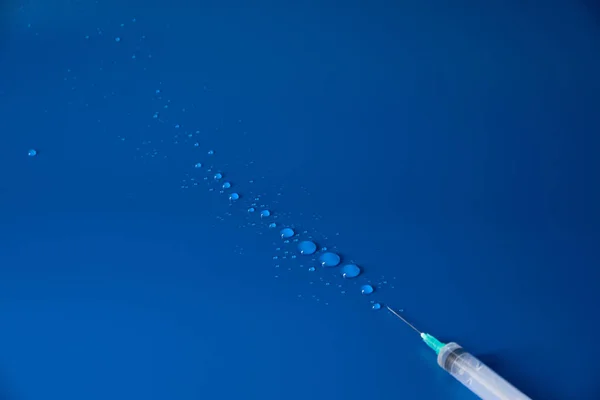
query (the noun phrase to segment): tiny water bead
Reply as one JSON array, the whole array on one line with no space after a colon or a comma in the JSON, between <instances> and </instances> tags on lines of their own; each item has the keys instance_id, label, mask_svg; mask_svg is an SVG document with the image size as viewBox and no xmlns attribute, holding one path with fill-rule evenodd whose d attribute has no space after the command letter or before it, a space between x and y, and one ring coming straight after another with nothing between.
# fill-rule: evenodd
<instances>
[{"instance_id":1,"label":"tiny water bead","mask_svg":"<svg viewBox=\"0 0 600 400\"><path fill-rule=\"evenodd\" d=\"M37 151L34 149L30 149L28 152L28 156L31 157L33 157L37 155Z\"/></svg>"},{"instance_id":2,"label":"tiny water bead","mask_svg":"<svg viewBox=\"0 0 600 400\"><path fill-rule=\"evenodd\" d=\"M271 223L270 225L269 223L269 228L270 228L272 229L277 227L277 224L275 223Z\"/></svg>"},{"instance_id":3,"label":"tiny water bead","mask_svg":"<svg viewBox=\"0 0 600 400\"><path fill-rule=\"evenodd\" d=\"M354 264L348 264L342 267L342 275L343 277L348 279L357 277L361 272L360 267Z\"/></svg>"},{"instance_id":4,"label":"tiny water bead","mask_svg":"<svg viewBox=\"0 0 600 400\"><path fill-rule=\"evenodd\" d=\"M239 199L240 197L240 195L239 194L234 192L235 193L232 193L229 197L230 200L234 201Z\"/></svg>"},{"instance_id":5,"label":"tiny water bead","mask_svg":"<svg viewBox=\"0 0 600 400\"><path fill-rule=\"evenodd\" d=\"M378 310L381 309L381 304L379 303L375 303L372 305L372 309L374 310Z\"/></svg>"},{"instance_id":6,"label":"tiny water bead","mask_svg":"<svg viewBox=\"0 0 600 400\"><path fill-rule=\"evenodd\" d=\"M229 182L224 182L222 186L224 188L222 189L227 189L231 188L231 183Z\"/></svg>"},{"instance_id":7,"label":"tiny water bead","mask_svg":"<svg viewBox=\"0 0 600 400\"><path fill-rule=\"evenodd\" d=\"M251 213L255 212L255 208L254 207L250 207L248 210L249 213Z\"/></svg>"},{"instance_id":8,"label":"tiny water bead","mask_svg":"<svg viewBox=\"0 0 600 400\"><path fill-rule=\"evenodd\" d=\"M374 288L370 285L363 285L361 288L361 293L365 295L368 295L373 293L374 292Z\"/></svg>"},{"instance_id":9,"label":"tiny water bead","mask_svg":"<svg viewBox=\"0 0 600 400\"><path fill-rule=\"evenodd\" d=\"M214 176L215 181L216 180L218 180L222 179L223 175L220 173L216 173Z\"/></svg>"},{"instance_id":10,"label":"tiny water bead","mask_svg":"<svg viewBox=\"0 0 600 400\"><path fill-rule=\"evenodd\" d=\"M302 255L311 255L315 253L317 248L316 244L314 242L310 241L303 241L298 244L298 249Z\"/></svg>"},{"instance_id":11,"label":"tiny water bead","mask_svg":"<svg viewBox=\"0 0 600 400\"><path fill-rule=\"evenodd\" d=\"M281 238L286 239L288 239L294 236L295 234L294 230L290 228L285 228L281 230L280 233Z\"/></svg>"},{"instance_id":12,"label":"tiny water bead","mask_svg":"<svg viewBox=\"0 0 600 400\"><path fill-rule=\"evenodd\" d=\"M269 217L271 214L269 210L262 210L260 214L262 218L263 217Z\"/></svg>"},{"instance_id":13,"label":"tiny water bead","mask_svg":"<svg viewBox=\"0 0 600 400\"><path fill-rule=\"evenodd\" d=\"M319 258L320 264L324 267L335 267L340 264L341 259L339 255L335 253L329 252L322 254Z\"/></svg>"},{"instance_id":14,"label":"tiny water bead","mask_svg":"<svg viewBox=\"0 0 600 400\"><path fill-rule=\"evenodd\" d=\"M316 270L314 266L313 268L312 266L308 268L308 271L313 272Z\"/></svg>"},{"instance_id":15,"label":"tiny water bead","mask_svg":"<svg viewBox=\"0 0 600 400\"><path fill-rule=\"evenodd\" d=\"M202 163L196 163L195 166L195 168L201 168L202 167Z\"/></svg>"},{"instance_id":16,"label":"tiny water bead","mask_svg":"<svg viewBox=\"0 0 600 400\"><path fill-rule=\"evenodd\" d=\"M208 153L208 155L214 155L214 150L209 150Z\"/></svg>"}]
</instances>

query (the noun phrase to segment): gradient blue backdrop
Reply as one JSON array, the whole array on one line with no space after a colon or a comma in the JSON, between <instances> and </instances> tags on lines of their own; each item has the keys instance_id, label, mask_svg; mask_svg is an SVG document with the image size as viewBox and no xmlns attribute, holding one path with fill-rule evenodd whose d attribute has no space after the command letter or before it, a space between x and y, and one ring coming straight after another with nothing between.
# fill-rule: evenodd
<instances>
[{"instance_id":1,"label":"gradient blue backdrop","mask_svg":"<svg viewBox=\"0 0 600 400\"><path fill-rule=\"evenodd\" d=\"M244 196L257 192L282 219L321 236L321 245L333 246L365 268L365 276L393 278L394 286L376 292L378 300L402 309L416 325L444 340L456 340L535 399L599 399L598 349L593 343L598 334L600 223L598 177L600 82L600 14L591 2L422 1L406 2L250 2L15 0L2 6L0 61L0 400L48 399L469 399L474 397L435 365L435 357L412 332L386 312L374 312L354 289L342 296L336 285L310 284L305 270L274 271L276 233L257 234L245 214L232 209L217 193L180 188L198 157L189 143L175 143L175 121L185 129L202 129L202 149L215 148L214 162L226 171ZM167 123L159 124L151 116L167 98L173 102ZM31 146L39 150L37 158L26 157Z\"/></svg>"}]
</instances>

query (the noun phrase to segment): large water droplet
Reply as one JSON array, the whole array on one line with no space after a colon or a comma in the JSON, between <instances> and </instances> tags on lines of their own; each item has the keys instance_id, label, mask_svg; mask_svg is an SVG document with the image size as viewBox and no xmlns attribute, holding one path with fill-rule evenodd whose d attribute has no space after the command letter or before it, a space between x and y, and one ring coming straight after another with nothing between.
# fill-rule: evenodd
<instances>
[{"instance_id":1,"label":"large water droplet","mask_svg":"<svg viewBox=\"0 0 600 400\"><path fill-rule=\"evenodd\" d=\"M262 210L260 214L262 218L263 217L269 217L271 214L269 210Z\"/></svg>"},{"instance_id":2,"label":"large water droplet","mask_svg":"<svg viewBox=\"0 0 600 400\"><path fill-rule=\"evenodd\" d=\"M239 199L240 197L240 195L239 194L234 192L235 193L231 193L231 195L229 197L230 200L234 201Z\"/></svg>"},{"instance_id":3,"label":"large water droplet","mask_svg":"<svg viewBox=\"0 0 600 400\"><path fill-rule=\"evenodd\" d=\"M306 255L310 255L316 252L317 247L315 243L311 241L303 241L298 244L298 248L301 254Z\"/></svg>"},{"instance_id":4,"label":"large water droplet","mask_svg":"<svg viewBox=\"0 0 600 400\"><path fill-rule=\"evenodd\" d=\"M320 261L322 266L325 267L334 267L338 265L339 264L341 260L340 256L335 253L329 252L323 254L319 257L319 261Z\"/></svg>"},{"instance_id":5,"label":"large water droplet","mask_svg":"<svg viewBox=\"0 0 600 400\"><path fill-rule=\"evenodd\" d=\"M289 228L285 228L280 231L280 236L285 239L287 239L293 237L295 233L293 229Z\"/></svg>"},{"instance_id":6,"label":"large water droplet","mask_svg":"<svg viewBox=\"0 0 600 400\"><path fill-rule=\"evenodd\" d=\"M372 309L374 310L378 310L381 309L381 304L379 303L375 303L372 305Z\"/></svg>"},{"instance_id":7,"label":"large water droplet","mask_svg":"<svg viewBox=\"0 0 600 400\"><path fill-rule=\"evenodd\" d=\"M341 273L344 278L354 278L358 276L361 272L360 268L357 265L353 264L348 264L344 266L343 265Z\"/></svg>"},{"instance_id":8,"label":"large water droplet","mask_svg":"<svg viewBox=\"0 0 600 400\"><path fill-rule=\"evenodd\" d=\"M31 157L33 157L37 155L37 151L34 149L30 149L28 152L28 156Z\"/></svg>"},{"instance_id":9,"label":"large water droplet","mask_svg":"<svg viewBox=\"0 0 600 400\"><path fill-rule=\"evenodd\" d=\"M363 285L361 288L361 293L365 295L369 295L369 294L373 293L374 289L371 285Z\"/></svg>"}]
</instances>

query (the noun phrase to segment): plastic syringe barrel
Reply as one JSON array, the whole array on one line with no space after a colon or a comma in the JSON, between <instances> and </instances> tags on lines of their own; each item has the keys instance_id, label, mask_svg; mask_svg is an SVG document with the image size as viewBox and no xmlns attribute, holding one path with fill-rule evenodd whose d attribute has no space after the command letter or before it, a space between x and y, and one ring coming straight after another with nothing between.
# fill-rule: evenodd
<instances>
[{"instance_id":1,"label":"plastic syringe barrel","mask_svg":"<svg viewBox=\"0 0 600 400\"><path fill-rule=\"evenodd\" d=\"M465 386L482 399L489 400L531 400L530 398L517 389L475 357L466 351L458 344L452 342L443 346L439 351L437 360L440 367L448 372Z\"/></svg>"}]
</instances>

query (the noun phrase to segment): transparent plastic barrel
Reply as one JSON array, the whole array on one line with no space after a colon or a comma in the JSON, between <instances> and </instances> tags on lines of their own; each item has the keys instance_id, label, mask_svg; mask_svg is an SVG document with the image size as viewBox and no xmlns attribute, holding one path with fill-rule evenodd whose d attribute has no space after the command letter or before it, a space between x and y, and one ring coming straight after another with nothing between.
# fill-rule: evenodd
<instances>
[{"instance_id":1,"label":"transparent plastic barrel","mask_svg":"<svg viewBox=\"0 0 600 400\"><path fill-rule=\"evenodd\" d=\"M438 356L438 364L479 397L486 400L532 400L525 395L472 355L465 351L462 347L455 343L449 343L440 349Z\"/></svg>"}]
</instances>

